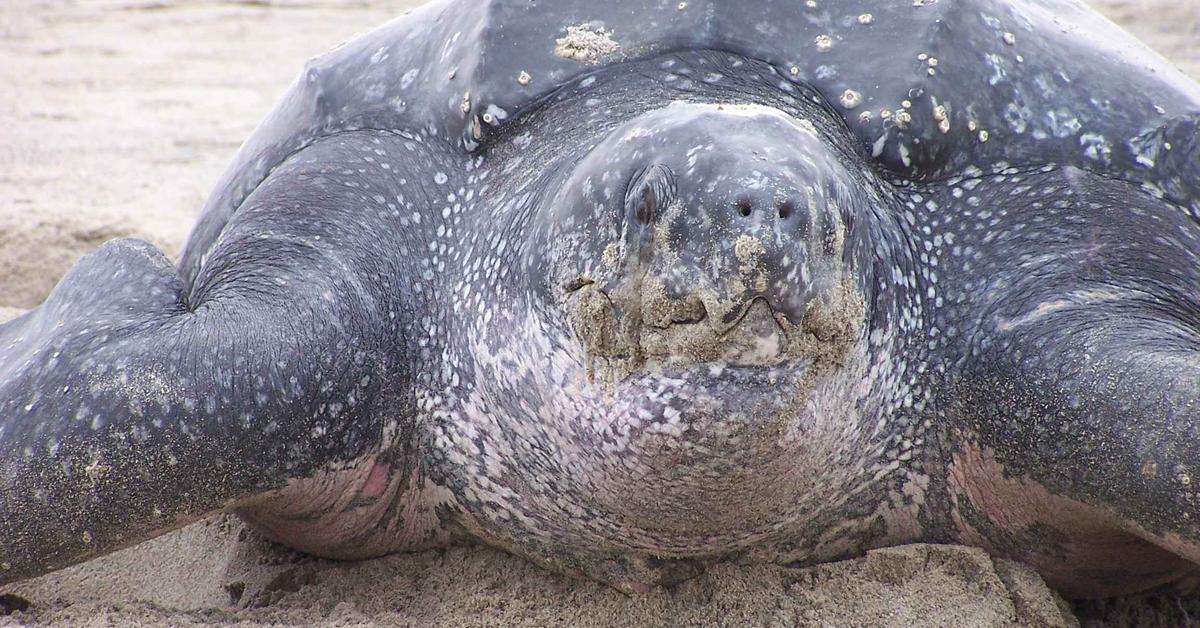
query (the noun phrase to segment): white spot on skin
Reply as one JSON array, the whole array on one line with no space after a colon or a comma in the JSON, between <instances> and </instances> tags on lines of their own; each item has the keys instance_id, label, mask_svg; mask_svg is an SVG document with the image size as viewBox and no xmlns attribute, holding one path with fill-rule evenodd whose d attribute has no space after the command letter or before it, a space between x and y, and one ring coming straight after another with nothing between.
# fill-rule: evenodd
<instances>
[{"instance_id":1,"label":"white spot on skin","mask_svg":"<svg viewBox=\"0 0 1200 628\"><path fill-rule=\"evenodd\" d=\"M815 38L814 43L818 51L825 52L831 49L833 45L833 39L828 35L820 35Z\"/></svg>"},{"instance_id":2,"label":"white spot on skin","mask_svg":"<svg viewBox=\"0 0 1200 628\"><path fill-rule=\"evenodd\" d=\"M874 20L873 15L869 13L865 13L859 15L857 19L858 23L864 25L871 24Z\"/></svg>"},{"instance_id":3,"label":"white spot on skin","mask_svg":"<svg viewBox=\"0 0 1200 628\"><path fill-rule=\"evenodd\" d=\"M872 151L872 157L879 157L882 153L887 141L887 134L879 136L873 144Z\"/></svg>"},{"instance_id":4,"label":"white spot on skin","mask_svg":"<svg viewBox=\"0 0 1200 628\"><path fill-rule=\"evenodd\" d=\"M521 71L517 78L517 82L522 85L526 85L530 83L532 77L525 71Z\"/></svg>"},{"instance_id":5,"label":"white spot on skin","mask_svg":"<svg viewBox=\"0 0 1200 628\"><path fill-rule=\"evenodd\" d=\"M408 71L401 77L400 86L401 89L407 89L419 75L420 70L415 68Z\"/></svg>"}]
</instances>

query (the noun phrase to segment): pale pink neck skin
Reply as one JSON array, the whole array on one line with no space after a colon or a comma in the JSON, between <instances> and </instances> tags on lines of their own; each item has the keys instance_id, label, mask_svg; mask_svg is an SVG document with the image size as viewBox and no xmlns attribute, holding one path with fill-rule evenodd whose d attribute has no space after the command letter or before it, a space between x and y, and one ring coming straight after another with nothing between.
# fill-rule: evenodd
<instances>
[{"instance_id":1,"label":"pale pink neck skin","mask_svg":"<svg viewBox=\"0 0 1200 628\"><path fill-rule=\"evenodd\" d=\"M339 470L328 470L310 478L293 480L284 488L256 498L253 503L238 510L240 514L269 538L313 555L338 559L365 559L402 551L415 551L452 544L458 536L437 517L436 506L452 502L449 492L434 485L417 470L406 472L396 468L373 453Z\"/></svg>"},{"instance_id":2,"label":"pale pink neck skin","mask_svg":"<svg viewBox=\"0 0 1200 628\"><path fill-rule=\"evenodd\" d=\"M370 471L362 486L359 490L360 496L365 499L376 499L382 496L388 487L391 473L389 464L382 462L376 461L372 466Z\"/></svg>"},{"instance_id":3,"label":"pale pink neck skin","mask_svg":"<svg viewBox=\"0 0 1200 628\"><path fill-rule=\"evenodd\" d=\"M1051 586L1070 598L1096 598L1133 593L1172 583L1196 571L1195 564L1200 561L1200 548L1172 534L1156 535L1106 509L1054 494L1030 478L1008 477L990 449L967 444L955 451L950 468L951 518L958 532L957 540L1001 556L1011 555L1015 549L1025 553L1013 557L1032 565ZM1007 547L997 541L1003 538L1023 539L1017 548Z\"/></svg>"}]
</instances>

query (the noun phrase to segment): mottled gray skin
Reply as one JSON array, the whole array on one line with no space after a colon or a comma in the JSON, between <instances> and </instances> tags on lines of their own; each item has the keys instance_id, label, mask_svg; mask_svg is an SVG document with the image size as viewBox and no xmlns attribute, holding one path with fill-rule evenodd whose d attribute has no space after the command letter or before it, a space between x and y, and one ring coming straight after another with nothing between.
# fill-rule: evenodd
<instances>
[{"instance_id":1,"label":"mottled gray skin","mask_svg":"<svg viewBox=\"0 0 1200 628\"><path fill-rule=\"evenodd\" d=\"M75 266L43 305L0 330L0 583L26 578L153 537L216 510L234 509L279 541L324 557L359 558L475 540L633 592L690 575L716 559L801 564L853 556L873 547L921 540L971 543L1028 562L1069 596L1101 596L1146 589L1189 577L1200 563L1200 513L1194 484L1200 457L1200 87L1077 2L972 0L915 2L557 2L458 1L436 2L312 61L282 103L247 142L208 203L177 269L144 242L113 241Z\"/></svg>"}]
</instances>

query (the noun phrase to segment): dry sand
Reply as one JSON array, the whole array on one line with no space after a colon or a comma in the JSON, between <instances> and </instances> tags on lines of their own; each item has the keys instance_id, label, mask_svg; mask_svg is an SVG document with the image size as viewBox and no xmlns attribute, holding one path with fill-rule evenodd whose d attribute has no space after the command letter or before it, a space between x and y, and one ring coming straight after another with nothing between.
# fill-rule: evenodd
<instances>
[{"instance_id":1,"label":"dry sand","mask_svg":"<svg viewBox=\"0 0 1200 628\"><path fill-rule=\"evenodd\" d=\"M1063 625L1129 622L1175 625L1200 614L1200 603L1171 596L1067 606L1029 569L966 547L917 545L878 551L862 559L804 569L722 566L672 589L631 598L594 583L573 581L487 548L461 548L352 563L334 563L303 556L262 540L235 518L219 515L145 544L49 576L6 588L0 599L0 623L46 623L65 625L319 624L476 625L795 625ZM204 197L236 149L297 72L303 60L414 5L416 1L249 0L209 1L153 0L0 0L0 209L0 321L39 303L73 261L105 240L126 235L144 238L177 256ZM1101 0L1096 5L1195 76L1200 75L1200 6L1196 0Z\"/></svg>"}]
</instances>

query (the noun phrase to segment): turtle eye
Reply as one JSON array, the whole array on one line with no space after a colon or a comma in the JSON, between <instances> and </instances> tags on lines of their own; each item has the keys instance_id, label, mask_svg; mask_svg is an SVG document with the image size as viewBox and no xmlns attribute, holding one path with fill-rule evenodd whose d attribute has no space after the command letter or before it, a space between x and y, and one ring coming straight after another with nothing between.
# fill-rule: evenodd
<instances>
[{"instance_id":1,"label":"turtle eye","mask_svg":"<svg viewBox=\"0 0 1200 628\"><path fill-rule=\"evenodd\" d=\"M674 199L676 192L674 176L670 169L660 164L653 164L634 173L626 190L624 207L625 218L646 225L651 224Z\"/></svg>"}]
</instances>

